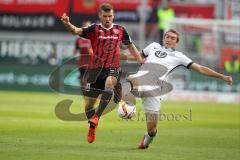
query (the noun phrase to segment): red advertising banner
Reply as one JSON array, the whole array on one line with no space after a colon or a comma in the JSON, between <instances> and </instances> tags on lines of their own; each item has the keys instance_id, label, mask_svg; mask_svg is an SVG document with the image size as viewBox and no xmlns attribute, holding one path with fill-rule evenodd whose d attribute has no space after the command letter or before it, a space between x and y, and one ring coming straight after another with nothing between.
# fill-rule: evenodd
<instances>
[{"instance_id":1,"label":"red advertising banner","mask_svg":"<svg viewBox=\"0 0 240 160\"><path fill-rule=\"evenodd\" d=\"M0 2L0 12L11 13L52 13L57 16L61 16L63 12L69 13L70 5L70 0L4 0ZM115 10L132 10L136 11L141 4L141 0L131 0L133 1L125 0L73 0L72 7L74 13L96 14L99 5L104 2L107 2L112 4ZM214 18L214 5L209 4L201 5L197 4L175 3L170 3L170 7L174 9L177 17L184 17L207 18ZM148 0L147 5L152 8L158 5L159 1L152 0Z\"/></svg>"},{"instance_id":2,"label":"red advertising banner","mask_svg":"<svg viewBox=\"0 0 240 160\"><path fill-rule=\"evenodd\" d=\"M71 20L77 22L79 26L83 20L88 19L92 21L96 21L98 19L97 14L98 8L101 3L106 2L112 4L115 10L115 21L134 22L139 22L141 13L139 9L142 3L142 0L0 0L0 30L46 30L65 31L65 29L59 20L59 17L65 12L71 16ZM209 18L214 18L214 6L209 4L203 5L180 3L169 3L174 10L177 17L182 16L186 17ZM147 22L154 23L156 22L156 10L159 5L160 0L147 0L146 9L149 14Z\"/></svg>"},{"instance_id":3,"label":"red advertising banner","mask_svg":"<svg viewBox=\"0 0 240 160\"><path fill-rule=\"evenodd\" d=\"M214 18L214 14L215 6L212 4L195 4L177 3L170 3L170 7L174 9L176 17L180 17L197 18L205 18L212 19Z\"/></svg>"},{"instance_id":4,"label":"red advertising banner","mask_svg":"<svg viewBox=\"0 0 240 160\"><path fill-rule=\"evenodd\" d=\"M1 0L0 3L0 10L1 12L10 13L22 13L26 14L31 13L31 14L44 13L53 13L55 16L60 17L64 12L68 13L69 7L69 0Z\"/></svg>"},{"instance_id":5,"label":"red advertising banner","mask_svg":"<svg viewBox=\"0 0 240 160\"><path fill-rule=\"evenodd\" d=\"M141 0L104 0L73 0L73 12L76 13L92 14L96 14L98 10L98 6L102 3L105 2L105 3L109 3L113 6L115 10L137 10L137 9L141 4ZM147 0L147 5L152 7L156 6L159 2L160 1L152 0Z\"/></svg>"}]
</instances>

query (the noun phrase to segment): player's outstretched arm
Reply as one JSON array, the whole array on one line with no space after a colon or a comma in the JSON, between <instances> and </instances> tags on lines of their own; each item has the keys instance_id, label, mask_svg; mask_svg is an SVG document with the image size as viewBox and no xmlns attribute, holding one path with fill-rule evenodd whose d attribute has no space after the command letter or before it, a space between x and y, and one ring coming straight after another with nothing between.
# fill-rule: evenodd
<instances>
[{"instance_id":1,"label":"player's outstretched arm","mask_svg":"<svg viewBox=\"0 0 240 160\"><path fill-rule=\"evenodd\" d=\"M141 53L140 55L139 52L135 45L132 43L128 45L128 47L129 51L134 58L140 63L142 63L140 64L144 63L144 59L141 57Z\"/></svg>"},{"instance_id":2,"label":"player's outstretched arm","mask_svg":"<svg viewBox=\"0 0 240 160\"><path fill-rule=\"evenodd\" d=\"M196 63L194 63L189 67L192 69L204 75L210 76L221 79L225 81L230 85L232 85L233 81L231 76L227 76L219 73L207 67L200 65Z\"/></svg>"},{"instance_id":3,"label":"player's outstretched arm","mask_svg":"<svg viewBox=\"0 0 240 160\"><path fill-rule=\"evenodd\" d=\"M82 33L82 28L79 28L70 23L69 17L65 14L67 13L63 13L62 17L61 18L62 23L63 23L67 30L73 34L74 35L81 35Z\"/></svg>"}]
</instances>

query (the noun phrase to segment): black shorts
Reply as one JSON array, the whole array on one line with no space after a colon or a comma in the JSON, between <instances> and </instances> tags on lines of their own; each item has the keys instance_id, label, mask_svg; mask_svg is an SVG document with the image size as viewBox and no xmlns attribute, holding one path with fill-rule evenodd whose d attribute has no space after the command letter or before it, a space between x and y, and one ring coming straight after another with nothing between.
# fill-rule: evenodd
<instances>
[{"instance_id":1,"label":"black shorts","mask_svg":"<svg viewBox=\"0 0 240 160\"><path fill-rule=\"evenodd\" d=\"M85 68L81 68L79 69L80 73L80 79L84 78L83 77L87 79L87 83L90 84L90 90L87 90L87 89L83 92L85 96L96 97L100 94L101 94L101 91L105 89L105 83L108 76L115 76L119 83L121 75L121 69L119 68L112 68L94 69L90 69L86 70Z\"/></svg>"}]
</instances>

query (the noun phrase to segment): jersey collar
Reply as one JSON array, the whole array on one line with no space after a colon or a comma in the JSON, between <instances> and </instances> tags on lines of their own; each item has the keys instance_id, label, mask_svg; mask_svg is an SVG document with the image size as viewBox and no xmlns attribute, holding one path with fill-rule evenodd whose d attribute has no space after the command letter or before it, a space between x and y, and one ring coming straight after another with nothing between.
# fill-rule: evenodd
<instances>
[{"instance_id":1,"label":"jersey collar","mask_svg":"<svg viewBox=\"0 0 240 160\"><path fill-rule=\"evenodd\" d=\"M113 26L113 22L111 26L111 27L108 28L104 27L100 22L101 27L107 30L110 30Z\"/></svg>"},{"instance_id":2,"label":"jersey collar","mask_svg":"<svg viewBox=\"0 0 240 160\"><path fill-rule=\"evenodd\" d=\"M175 51L175 48L167 48L164 46L162 47L168 51L172 52Z\"/></svg>"}]
</instances>

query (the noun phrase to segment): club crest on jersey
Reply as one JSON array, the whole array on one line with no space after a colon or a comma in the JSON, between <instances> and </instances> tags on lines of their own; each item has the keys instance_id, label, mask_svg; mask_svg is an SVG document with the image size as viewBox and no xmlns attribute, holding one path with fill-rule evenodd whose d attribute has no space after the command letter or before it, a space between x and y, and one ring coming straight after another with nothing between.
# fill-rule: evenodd
<instances>
[{"instance_id":1,"label":"club crest on jersey","mask_svg":"<svg viewBox=\"0 0 240 160\"><path fill-rule=\"evenodd\" d=\"M119 30L117 29L113 29L113 32L116 34L120 33L119 32Z\"/></svg>"},{"instance_id":2,"label":"club crest on jersey","mask_svg":"<svg viewBox=\"0 0 240 160\"><path fill-rule=\"evenodd\" d=\"M166 52L157 51L155 52L155 56L156 56L160 58L164 58L168 55L167 54Z\"/></svg>"}]
</instances>

